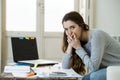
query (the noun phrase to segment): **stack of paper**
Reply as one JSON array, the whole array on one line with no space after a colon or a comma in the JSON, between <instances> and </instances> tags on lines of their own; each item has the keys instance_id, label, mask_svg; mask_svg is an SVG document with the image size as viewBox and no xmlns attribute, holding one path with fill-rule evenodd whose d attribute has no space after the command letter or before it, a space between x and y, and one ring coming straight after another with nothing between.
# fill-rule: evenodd
<instances>
[{"instance_id":1,"label":"stack of paper","mask_svg":"<svg viewBox=\"0 0 120 80\"><path fill-rule=\"evenodd\" d=\"M30 72L30 66L5 66L4 71L6 73L11 73L16 72L25 73Z\"/></svg>"}]
</instances>

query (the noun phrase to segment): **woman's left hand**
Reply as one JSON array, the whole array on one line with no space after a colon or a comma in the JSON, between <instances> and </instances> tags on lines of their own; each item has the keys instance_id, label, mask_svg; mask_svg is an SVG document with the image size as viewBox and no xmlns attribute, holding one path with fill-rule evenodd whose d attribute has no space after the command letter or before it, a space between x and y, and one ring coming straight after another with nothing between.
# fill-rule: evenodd
<instances>
[{"instance_id":1,"label":"woman's left hand","mask_svg":"<svg viewBox=\"0 0 120 80\"><path fill-rule=\"evenodd\" d=\"M70 34L72 35L68 35L68 42L73 48L77 49L81 48L81 44L79 39L78 39L74 33Z\"/></svg>"}]
</instances>

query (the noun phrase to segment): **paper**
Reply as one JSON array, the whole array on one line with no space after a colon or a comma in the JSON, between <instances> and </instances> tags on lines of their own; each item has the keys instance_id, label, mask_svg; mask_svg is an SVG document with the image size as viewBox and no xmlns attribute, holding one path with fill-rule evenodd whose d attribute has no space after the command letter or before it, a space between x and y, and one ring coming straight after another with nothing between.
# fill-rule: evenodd
<instances>
[{"instance_id":1,"label":"paper","mask_svg":"<svg viewBox=\"0 0 120 80\"><path fill-rule=\"evenodd\" d=\"M50 78L81 78L82 76L78 74L72 69L63 69L59 66L55 67L56 66L52 67L45 67L37 68L34 70L37 74L38 77L45 78L43 77ZM63 73L63 74L62 75L62 73Z\"/></svg>"},{"instance_id":2,"label":"paper","mask_svg":"<svg viewBox=\"0 0 120 80\"><path fill-rule=\"evenodd\" d=\"M19 72L12 72L12 75L15 77L28 77L27 74L29 73L25 73L21 72L23 73ZM36 77L36 75L32 75L34 76L28 76L31 77Z\"/></svg>"},{"instance_id":3,"label":"paper","mask_svg":"<svg viewBox=\"0 0 120 80\"><path fill-rule=\"evenodd\" d=\"M82 76L78 74L72 69L62 69L61 64L56 64L58 65L51 66L47 66L41 67L33 68L33 72L34 72L38 75L32 76L30 77L37 77L35 76L42 78L81 78ZM14 77L28 77L26 74L30 72L30 66L5 66L4 71L6 73L12 73Z\"/></svg>"},{"instance_id":4,"label":"paper","mask_svg":"<svg viewBox=\"0 0 120 80\"><path fill-rule=\"evenodd\" d=\"M12 72L12 75L15 77L28 77L26 75L27 73L16 72Z\"/></svg>"},{"instance_id":5,"label":"paper","mask_svg":"<svg viewBox=\"0 0 120 80\"><path fill-rule=\"evenodd\" d=\"M6 73L14 73L12 72L16 73L15 72L25 73L30 72L30 66L5 66L4 71Z\"/></svg>"}]
</instances>

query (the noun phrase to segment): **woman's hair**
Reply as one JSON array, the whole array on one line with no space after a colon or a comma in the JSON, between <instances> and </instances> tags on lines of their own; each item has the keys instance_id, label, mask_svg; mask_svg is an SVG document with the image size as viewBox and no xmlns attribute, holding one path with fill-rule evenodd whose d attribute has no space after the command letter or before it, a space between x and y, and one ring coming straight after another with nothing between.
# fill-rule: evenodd
<instances>
[{"instance_id":1,"label":"woman's hair","mask_svg":"<svg viewBox=\"0 0 120 80\"><path fill-rule=\"evenodd\" d=\"M89 30L89 26L86 24L85 23L82 17L78 12L74 11L73 11L71 12L70 12L66 14L65 15L63 18L62 23L63 25L63 22L70 20L76 23L77 25L78 23L78 26L82 28L84 31L88 31ZM85 65L82 61L80 57L75 53L75 49L73 47L72 51L72 55L70 61L71 59L70 63L71 61L71 67L78 73L82 75L86 73L85 66ZM63 41L62 52L63 50L64 54L67 49L68 45L67 39L67 36L64 30ZM80 41L82 46L83 47L85 43L85 42Z\"/></svg>"}]
</instances>

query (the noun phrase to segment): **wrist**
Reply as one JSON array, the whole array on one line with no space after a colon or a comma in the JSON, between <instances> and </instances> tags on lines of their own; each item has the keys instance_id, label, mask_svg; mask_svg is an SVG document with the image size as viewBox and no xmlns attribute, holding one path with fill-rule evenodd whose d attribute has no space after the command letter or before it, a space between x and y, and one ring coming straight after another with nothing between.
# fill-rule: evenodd
<instances>
[{"instance_id":1,"label":"wrist","mask_svg":"<svg viewBox=\"0 0 120 80\"><path fill-rule=\"evenodd\" d=\"M77 50L78 49L83 48L81 46L77 46L75 49Z\"/></svg>"},{"instance_id":2,"label":"wrist","mask_svg":"<svg viewBox=\"0 0 120 80\"><path fill-rule=\"evenodd\" d=\"M71 54L72 50L72 47L69 47L69 45L66 51L66 53Z\"/></svg>"}]
</instances>

